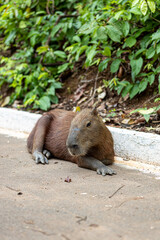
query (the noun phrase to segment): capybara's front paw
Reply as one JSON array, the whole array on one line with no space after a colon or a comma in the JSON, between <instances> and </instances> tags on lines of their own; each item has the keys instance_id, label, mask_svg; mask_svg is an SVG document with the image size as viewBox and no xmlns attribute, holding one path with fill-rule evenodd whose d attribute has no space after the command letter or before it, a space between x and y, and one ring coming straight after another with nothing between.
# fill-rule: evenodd
<instances>
[{"instance_id":1,"label":"capybara's front paw","mask_svg":"<svg viewBox=\"0 0 160 240\"><path fill-rule=\"evenodd\" d=\"M35 160L36 164L40 163L44 164L48 164L49 162L47 158L47 157L44 156L41 152L37 151L36 150L33 154L33 159Z\"/></svg>"},{"instance_id":2,"label":"capybara's front paw","mask_svg":"<svg viewBox=\"0 0 160 240\"><path fill-rule=\"evenodd\" d=\"M103 167L99 167L97 170L97 174L104 175L102 176L108 175L112 175L117 174L115 173L117 172L112 169L106 166L101 166Z\"/></svg>"}]
</instances>

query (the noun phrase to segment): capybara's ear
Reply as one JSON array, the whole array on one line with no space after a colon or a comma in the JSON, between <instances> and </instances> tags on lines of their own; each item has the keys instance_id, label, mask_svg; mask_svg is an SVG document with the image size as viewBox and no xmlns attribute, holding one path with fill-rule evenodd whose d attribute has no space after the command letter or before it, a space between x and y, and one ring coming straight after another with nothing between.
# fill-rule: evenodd
<instances>
[{"instance_id":1,"label":"capybara's ear","mask_svg":"<svg viewBox=\"0 0 160 240\"><path fill-rule=\"evenodd\" d=\"M98 113L95 107L94 107L91 112L91 114L96 116Z\"/></svg>"}]
</instances>

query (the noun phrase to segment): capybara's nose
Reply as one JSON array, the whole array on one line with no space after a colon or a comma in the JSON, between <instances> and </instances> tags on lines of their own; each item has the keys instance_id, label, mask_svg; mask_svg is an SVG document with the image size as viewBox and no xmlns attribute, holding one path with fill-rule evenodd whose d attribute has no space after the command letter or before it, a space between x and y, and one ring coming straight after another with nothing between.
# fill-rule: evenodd
<instances>
[{"instance_id":1,"label":"capybara's nose","mask_svg":"<svg viewBox=\"0 0 160 240\"><path fill-rule=\"evenodd\" d=\"M66 146L67 144L67 148L73 149L77 149L78 148L78 144L70 142L71 141L67 141Z\"/></svg>"},{"instance_id":2,"label":"capybara's nose","mask_svg":"<svg viewBox=\"0 0 160 240\"><path fill-rule=\"evenodd\" d=\"M77 144L73 144L72 143L71 148L76 149L78 148L78 145Z\"/></svg>"}]
</instances>

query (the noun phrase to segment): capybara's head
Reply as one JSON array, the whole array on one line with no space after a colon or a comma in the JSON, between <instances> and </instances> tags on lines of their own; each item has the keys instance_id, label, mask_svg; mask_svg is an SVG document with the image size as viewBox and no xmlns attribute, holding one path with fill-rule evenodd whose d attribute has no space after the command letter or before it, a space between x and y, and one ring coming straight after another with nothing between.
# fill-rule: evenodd
<instances>
[{"instance_id":1,"label":"capybara's head","mask_svg":"<svg viewBox=\"0 0 160 240\"><path fill-rule=\"evenodd\" d=\"M101 119L98 115L96 109L90 110L92 109L84 109L75 116L71 123L71 124L68 137L66 143L68 150L71 155L82 156L88 155L87 154L91 148L99 144L100 142L101 136L103 133L104 124Z\"/></svg>"}]
</instances>

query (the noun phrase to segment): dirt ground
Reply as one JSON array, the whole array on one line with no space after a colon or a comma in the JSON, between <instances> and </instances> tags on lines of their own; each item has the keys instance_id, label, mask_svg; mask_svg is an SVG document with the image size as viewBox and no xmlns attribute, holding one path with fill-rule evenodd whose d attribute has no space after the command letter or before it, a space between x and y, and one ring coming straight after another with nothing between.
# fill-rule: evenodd
<instances>
[{"instance_id":1,"label":"dirt ground","mask_svg":"<svg viewBox=\"0 0 160 240\"><path fill-rule=\"evenodd\" d=\"M4 135L0 135L0 172L1 176L0 185L0 240L17 240L21 239L26 240L48 239L61 240L73 240L108 239L115 240L119 239L128 240L142 240L160 240L160 180L156 180L154 175L150 175L116 166L112 167L117 170L117 175L104 177L97 175L94 171L78 168L75 164L54 159L50 160L49 165L36 165L27 152L25 140L8 137ZM68 175L71 180L70 184L64 181Z\"/></svg>"}]
</instances>

